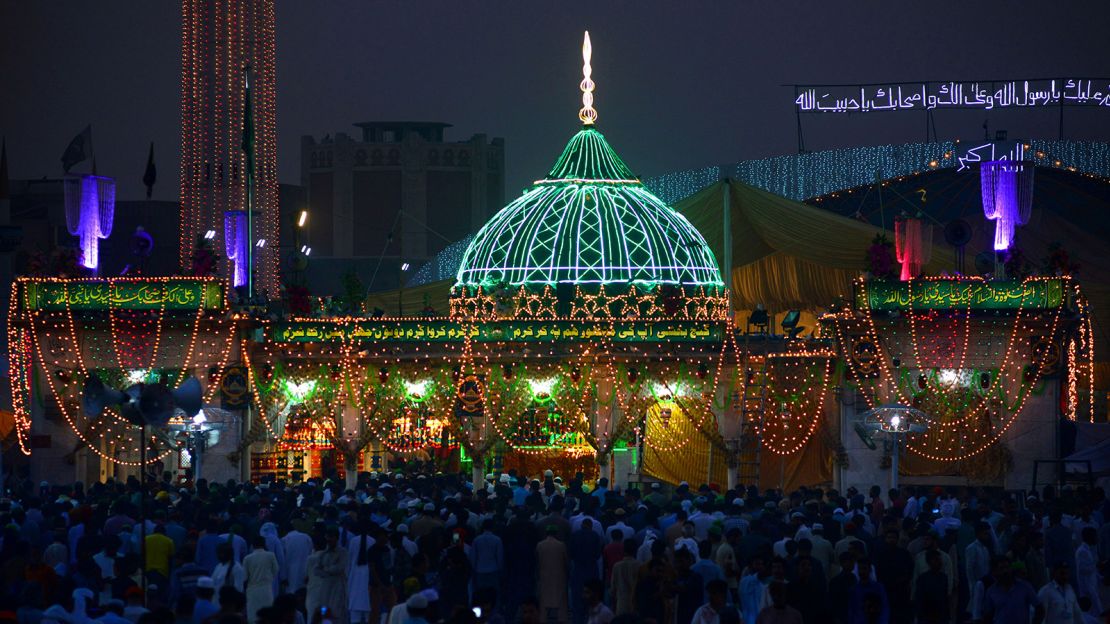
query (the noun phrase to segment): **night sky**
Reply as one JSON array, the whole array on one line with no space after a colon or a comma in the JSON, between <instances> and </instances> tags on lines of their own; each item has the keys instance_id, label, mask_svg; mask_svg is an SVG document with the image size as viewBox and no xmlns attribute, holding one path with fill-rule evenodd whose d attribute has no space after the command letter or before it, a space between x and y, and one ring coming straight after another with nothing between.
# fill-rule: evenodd
<instances>
[{"instance_id":1,"label":"night sky","mask_svg":"<svg viewBox=\"0 0 1110 624\"><path fill-rule=\"evenodd\" d=\"M299 136L357 132L351 123L372 120L435 120L454 124L448 139L466 139L476 132L506 138L507 198L546 171L578 124L581 30L592 31L598 126L637 174L644 175L796 152L793 91L782 83L1002 79L1054 76L1110 76L1110 2L984 1L868 2L710 2L643 0L620 2L397 2L277 0L279 170L282 182L299 183ZM0 0L0 134L6 137L12 178L58 177L62 172L59 159L70 138L91 122L100 174L117 176L122 199L140 198L148 142L154 140L159 174L155 198L175 199L178 191L180 7L174 0ZM924 113L872 113L866 116L806 117L805 136L809 150L924 140ZM1056 138L1057 110L989 112L991 129L1007 128L1011 137ZM1110 109L1067 109L1065 137L1110 141ZM948 111L935 114L939 138L978 139L986 112Z\"/></svg>"}]
</instances>

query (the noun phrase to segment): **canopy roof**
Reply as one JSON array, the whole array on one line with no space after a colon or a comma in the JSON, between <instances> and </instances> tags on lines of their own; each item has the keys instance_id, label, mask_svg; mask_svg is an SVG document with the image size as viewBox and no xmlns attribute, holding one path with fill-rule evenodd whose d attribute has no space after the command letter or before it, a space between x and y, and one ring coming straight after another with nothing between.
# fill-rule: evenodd
<instances>
[{"instance_id":1,"label":"canopy roof","mask_svg":"<svg viewBox=\"0 0 1110 624\"><path fill-rule=\"evenodd\" d=\"M735 181L727 179L709 186L674 205L705 237L716 258L724 259L724 210L729 210L731 233L731 284L734 308L751 309L758 303L774 309L823 307L838 298L851 296L852 282L865 268L865 253L875 236L885 231L881 228L848 218ZM926 272L938 272L952 265L951 251L936 249Z\"/></svg>"},{"instance_id":2,"label":"canopy roof","mask_svg":"<svg viewBox=\"0 0 1110 624\"><path fill-rule=\"evenodd\" d=\"M682 216L644 187L594 127L586 125L571 138L549 174L496 214L478 232L463 256L455 286L508 285L595 284L619 283L724 286L716 261L703 236Z\"/></svg>"}]
</instances>

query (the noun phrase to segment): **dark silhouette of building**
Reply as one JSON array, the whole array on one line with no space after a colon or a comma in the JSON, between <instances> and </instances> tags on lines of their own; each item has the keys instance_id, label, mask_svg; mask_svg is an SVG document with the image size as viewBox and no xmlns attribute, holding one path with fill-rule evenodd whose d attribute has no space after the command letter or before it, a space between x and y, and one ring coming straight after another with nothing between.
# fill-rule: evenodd
<instances>
[{"instance_id":1,"label":"dark silhouette of building","mask_svg":"<svg viewBox=\"0 0 1110 624\"><path fill-rule=\"evenodd\" d=\"M335 265L342 258L344 270L355 269L373 290L395 287L406 263L412 271L448 245L478 230L504 204L504 139L488 140L485 134L476 134L466 141L444 141L444 131L450 124L434 122L368 122L355 124L361 131L360 139L341 132L318 140L310 136L302 136L301 157L302 180L309 214L306 225L306 242L311 248L311 277L322 267Z\"/></svg>"}]
</instances>

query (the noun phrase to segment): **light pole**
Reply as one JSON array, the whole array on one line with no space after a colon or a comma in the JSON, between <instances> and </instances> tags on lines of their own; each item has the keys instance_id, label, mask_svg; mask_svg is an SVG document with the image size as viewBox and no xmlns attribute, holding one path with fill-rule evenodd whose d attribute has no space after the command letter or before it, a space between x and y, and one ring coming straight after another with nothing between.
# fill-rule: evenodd
<instances>
[{"instance_id":1,"label":"light pole","mask_svg":"<svg viewBox=\"0 0 1110 624\"><path fill-rule=\"evenodd\" d=\"M193 479L195 485L201 477L201 457L207 442L207 434L206 417L202 409L192 419L190 434L192 445L192 457Z\"/></svg>"},{"instance_id":2,"label":"light pole","mask_svg":"<svg viewBox=\"0 0 1110 624\"><path fill-rule=\"evenodd\" d=\"M887 434L891 437L892 445L890 488L895 490L898 486L898 471L901 440L904 435L912 433L920 433L927 430L927 415L922 411L916 408L900 404L889 404L878 406L861 414L864 428L873 431L879 431Z\"/></svg>"}]
</instances>

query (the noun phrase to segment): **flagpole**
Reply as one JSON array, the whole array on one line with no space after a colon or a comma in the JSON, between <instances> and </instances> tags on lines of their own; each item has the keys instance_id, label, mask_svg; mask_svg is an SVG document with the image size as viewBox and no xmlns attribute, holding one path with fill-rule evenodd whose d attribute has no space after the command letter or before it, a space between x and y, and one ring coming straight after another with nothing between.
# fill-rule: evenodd
<instances>
[{"instance_id":1,"label":"flagpole","mask_svg":"<svg viewBox=\"0 0 1110 624\"><path fill-rule=\"evenodd\" d=\"M253 113L252 109L250 72L251 68L249 64L244 69L245 90L244 113L244 128L243 147L246 152L247 220L248 237L247 264L248 300L253 299L254 293L253 274L254 262L253 213L254 191L253 187L254 169Z\"/></svg>"}]
</instances>

